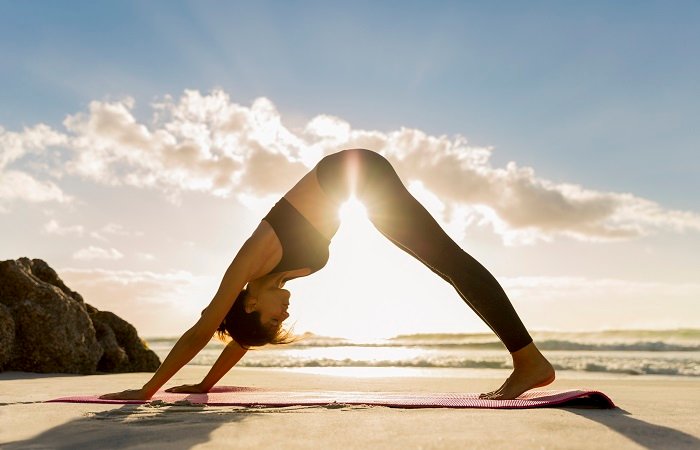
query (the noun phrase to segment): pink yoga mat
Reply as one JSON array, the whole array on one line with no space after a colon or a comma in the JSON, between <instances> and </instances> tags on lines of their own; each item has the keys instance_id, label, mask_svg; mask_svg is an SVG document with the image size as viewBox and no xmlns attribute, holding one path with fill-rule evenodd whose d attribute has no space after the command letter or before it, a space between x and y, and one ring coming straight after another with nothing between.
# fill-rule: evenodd
<instances>
[{"instance_id":1,"label":"pink yoga mat","mask_svg":"<svg viewBox=\"0 0 700 450\"><path fill-rule=\"evenodd\" d=\"M555 406L585 406L603 408L615 408L614 402L602 392L591 390L540 390L530 391L513 400L494 400L478 399L478 393L433 393L411 392L357 392L335 391L278 391L254 388L227 386L219 386L204 394L176 394L159 391L150 401L108 400L99 399L98 396L73 396L54 399L48 402L94 403L111 404L139 404L160 401L168 403L184 402L214 406L271 406L278 407L304 405L309 406L323 406L336 404L359 405L369 405L406 408L433 408L437 407L456 408L483 408L516 409Z\"/></svg>"}]
</instances>

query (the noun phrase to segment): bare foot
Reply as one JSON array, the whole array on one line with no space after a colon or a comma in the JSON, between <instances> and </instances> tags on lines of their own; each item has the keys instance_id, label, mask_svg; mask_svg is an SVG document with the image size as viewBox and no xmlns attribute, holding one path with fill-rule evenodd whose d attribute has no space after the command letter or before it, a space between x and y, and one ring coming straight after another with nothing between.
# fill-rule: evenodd
<instances>
[{"instance_id":1,"label":"bare foot","mask_svg":"<svg viewBox=\"0 0 700 450\"><path fill-rule=\"evenodd\" d=\"M501 400L512 399L516 398L528 390L547 385L553 382L555 378L555 371L547 359L539 352L533 342L524 348L512 354L514 369L512 373L499 389L486 393L480 395L479 398Z\"/></svg>"}]
</instances>

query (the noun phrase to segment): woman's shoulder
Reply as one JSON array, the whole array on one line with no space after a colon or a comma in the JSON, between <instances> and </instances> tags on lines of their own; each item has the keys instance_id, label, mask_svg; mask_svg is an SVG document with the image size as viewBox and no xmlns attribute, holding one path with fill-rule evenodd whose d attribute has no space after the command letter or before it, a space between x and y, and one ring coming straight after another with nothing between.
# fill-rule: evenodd
<instances>
[{"instance_id":1,"label":"woman's shoulder","mask_svg":"<svg viewBox=\"0 0 700 450\"><path fill-rule=\"evenodd\" d=\"M282 257L282 247L271 225L264 220L261 220L257 227L243 245L237 256L238 259L245 260L250 266L252 270L251 278L254 279L261 277L267 274L272 270Z\"/></svg>"}]
</instances>

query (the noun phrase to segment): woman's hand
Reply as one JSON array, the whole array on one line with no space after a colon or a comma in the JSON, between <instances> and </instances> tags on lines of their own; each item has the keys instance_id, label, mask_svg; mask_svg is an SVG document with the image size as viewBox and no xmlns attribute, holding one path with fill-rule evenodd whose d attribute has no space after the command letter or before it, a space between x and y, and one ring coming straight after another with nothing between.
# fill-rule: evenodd
<instances>
[{"instance_id":1,"label":"woman's hand","mask_svg":"<svg viewBox=\"0 0 700 450\"><path fill-rule=\"evenodd\" d=\"M173 387L166 389L166 392L173 393L207 393L209 389L204 389L200 383L196 384L187 384Z\"/></svg>"},{"instance_id":2,"label":"woman's hand","mask_svg":"<svg viewBox=\"0 0 700 450\"><path fill-rule=\"evenodd\" d=\"M151 398L141 389L130 389L119 392L106 394L99 397L100 399L113 400L148 400Z\"/></svg>"}]
</instances>

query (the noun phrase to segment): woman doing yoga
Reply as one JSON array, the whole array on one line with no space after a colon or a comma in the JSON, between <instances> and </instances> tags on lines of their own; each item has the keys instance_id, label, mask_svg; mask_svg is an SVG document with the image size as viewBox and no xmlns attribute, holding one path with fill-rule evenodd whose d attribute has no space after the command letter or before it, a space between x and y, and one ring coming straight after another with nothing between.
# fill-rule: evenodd
<instances>
[{"instance_id":1,"label":"woman doing yoga","mask_svg":"<svg viewBox=\"0 0 700 450\"><path fill-rule=\"evenodd\" d=\"M502 288L490 272L454 242L427 211L406 189L389 162L379 154L366 149L350 149L326 156L275 205L243 245L228 268L217 292L195 325L183 334L154 375L142 388L104 395L108 399L148 399L203 348L216 332L232 338L201 383L170 388L169 392L207 392L239 361L250 347L286 342L287 337L280 324L287 318L290 293L282 287L286 281L311 274L324 267L328 259L328 247L339 226L338 207L353 194L362 202L373 225L393 243L419 260L435 273L453 286L461 297L503 342L513 358L513 371L500 388L480 396L491 399L513 399L529 389L550 384L555 377L553 367L538 350Z\"/></svg>"}]
</instances>

